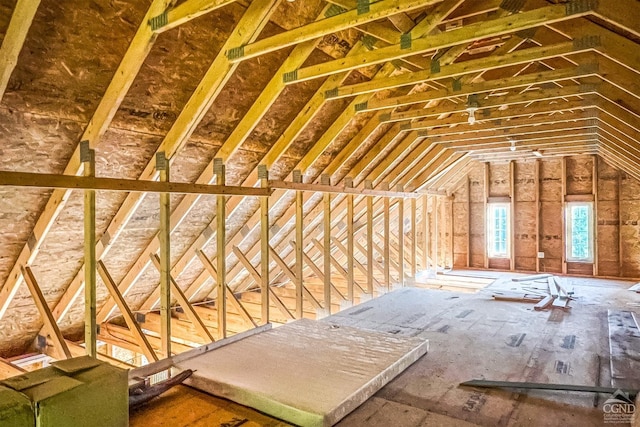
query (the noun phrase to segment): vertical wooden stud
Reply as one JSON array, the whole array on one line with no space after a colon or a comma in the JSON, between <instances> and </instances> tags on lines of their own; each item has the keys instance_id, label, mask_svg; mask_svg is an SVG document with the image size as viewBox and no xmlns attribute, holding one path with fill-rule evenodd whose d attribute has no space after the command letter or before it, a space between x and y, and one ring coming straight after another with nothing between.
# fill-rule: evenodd
<instances>
[{"instance_id":1,"label":"vertical wooden stud","mask_svg":"<svg viewBox=\"0 0 640 427\"><path fill-rule=\"evenodd\" d=\"M391 287L390 272L390 201L388 197L383 197L383 207L384 223L383 227L384 231L383 253L384 261L384 278L388 291ZM389 190L389 186L387 183L383 183L382 186L384 190Z\"/></svg>"},{"instance_id":2,"label":"vertical wooden stud","mask_svg":"<svg viewBox=\"0 0 640 427\"><path fill-rule=\"evenodd\" d=\"M567 173L566 157L562 157L561 178L561 184L562 188L561 193L561 230L562 264L562 273L565 274L567 273L567 269L566 238L567 240L566 231L566 208L565 201L567 193L566 175Z\"/></svg>"},{"instance_id":3,"label":"vertical wooden stud","mask_svg":"<svg viewBox=\"0 0 640 427\"><path fill-rule=\"evenodd\" d=\"M346 220L347 224L347 299L352 305L354 302L354 198L353 194L346 194L347 208L347 216ZM353 180L348 176L345 180L345 187L349 188L353 188Z\"/></svg>"},{"instance_id":4,"label":"vertical wooden stud","mask_svg":"<svg viewBox=\"0 0 640 427\"><path fill-rule=\"evenodd\" d=\"M422 223L422 227L423 259L423 267L426 272L429 268L429 246L430 238L429 215L428 208L429 200L429 196L426 195L422 197L423 202Z\"/></svg>"},{"instance_id":5,"label":"vertical wooden stud","mask_svg":"<svg viewBox=\"0 0 640 427\"><path fill-rule=\"evenodd\" d=\"M621 198L622 192L622 171L618 169L617 174L617 191L618 213L618 256L618 260L619 268L618 273L621 277L624 265L624 258L623 256L624 248L622 236L622 202Z\"/></svg>"},{"instance_id":6,"label":"vertical wooden stud","mask_svg":"<svg viewBox=\"0 0 640 427\"><path fill-rule=\"evenodd\" d=\"M471 260L472 238L472 229L471 198L471 179L468 175L467 178L466 186L467 192L467 243L466 266L467 268L471 266Z\"/></svg>"},{"instance_id":7,"label":"vertical wooden stud","mask_svg":"<svg viewBox=\"0 0 640 427\"><path fill-rule=\"evenodd\" d=\"M489 268L488 246L489 239L488 238L488 218L487 213L488 201L490 194L490 166L488 162L484 162L484 192L483 215L484 219L483 223L484 235L484 246L483 250L484 256L484 268L487 269Z\"/></svg>"},{"instance_id":8,"label":"vertical wooden stud","mask_svg":"<svg viewBox=\"0 0 640 427\"><path fill-rule=\"evenodd\" d=\"M515 270L515 246L516 242L515 237L515 213L516 209L515 190L515 178L516 168L515 161L511 160L509 164L509 169L510 179L509 183L510 207L510 246L510 270L513 271Z\"/></svg>"},{"instance_id":9,"label":"vertical wooden stud","mask_svg":"<svg viewBox=\"0 0 640 427\"><path fill-rule=\"evenodd\" d=\"M323 218L324 256L324 301L325 313L327 316L331 315L331 193L327 192L323 194L324 210ZM322 175L321 179L322 185L330 185L330 177L327 175Z\"/></svg>"},{"instance_id":10,"label":"vertical wooden stud","mask_svg":"<svg viewBox=\"0 0 640 427\"><path fill-rule=\"evenodd\" d=\"M223 194L216 196L216 242L217 250L216 259L217 263L216 268L217 278L216 276L217 288L217 312L218 334L219 339L225 338L227 334L226 321L226 198ZM225 167L221 158L215 158L213 166L217 185L226 185Z\"/></svg>"},{"instance_id":11,"label":"vertical wooden stud","mask_svg":"<svg viewBox=\"0 0 640 427\"><path fill-rule=\"evenodd\" d=\"M412 284L415 279L417 268L417 232L416 228L417 222L417 201L415 197L410 199L411 219L411 232L410 230L411 238L411 254L410 258L411 262L411 276Z\"/></svg>"},{"instance_id":12,"label":"vertical wooden stud","mask_svg":"<svg viewBox=\"0 0 640 427\"><path fill-rule=\"evenodd\" d=\"M95 190L84 190L84 266L85 288L85 348L87 355L94 358L97 357L97 335L96 312L96 267L96 194ZM80 155L83 166L84 176L91 177L95 176L95 151L89 147L89 141L82 141L80 145Z\"/></svg>"},{"instance_id":13,"label":"vertical wooden stud","mask_svg":"<svg viewBox=\"0 0 640 427\"><path fill-rule=\"evenodd\" d=\"M295 201L296 205L296 221L295 225L296 229L296 249L295 247L296 257L295 273L298 279L296 286L296 318L301 319L303 316L303 290L304 284L303 280L304 262L303 252L304 248L304 235L303 231L304 227L303 195L303 191L296 191ZM300 170L295 170L293 173L293 181L297 183L302 183L302 176Z\"/></svg>"},{"instance_id":14,"label":"vertical wooden stud","mask_svg":"<svg viewBox=\"0 0 640 427\"><path fill-rule=\"evenodd\" d=\"M438 195L433 198L432 219L433 223L432 232L432 258L433 270L434 278L437 274L438 270L438 264L439 236L439 226L438 215L439 211L440 199Z\"/></svg>"},{"instance_id":15,"label":"vertical wooden stud","mask_svg":"<svg viewBox=\"0 0 640 427\"><path fill-rule=\"evenodd\" d=\"M159 197L160 201L160 210L159 245L160 271L161 315L161 355L165 358L171 357L171 277L170 273L171 269L170 248L170 193L160 193ZM160 181L165 182L169 182L170 178L170 168L169 161L166 157L164 152L158 152L156 155L156 168L160 176Z\"/></svg>"},{"instance_id":16,"label":"vertical wooden stud","mask_svg":"<svg viewBox=\"0 0 640 427\"><path fill-rule=\"evenodd\" d=\"M402 287L404 284L404 216L404 198L399 198L397 202L398 204L398 228L397 232L398 252L398 285ZM402 185L397 185L396 191L400 192L404 191Z\"/></svg>"},{"instance_id":17,"label":"vertical wooden stud","mask_svg":"<svg viewBox=\"0 0 640 427\"><path fill-rule=\"evenodd\" d=\"M269 296L269 284L270 280L269 276L270 256L269 244L270 238L269 225L269 196L260 197L260 206L261 214L260 218L261 234L260 238L261 240L261 284L261 323L265 324L269 323L269 309L270 305ZM269 187L268 176L268 171L265 165L258 165L258 175L262 189Z\"/></svg>"},{"instance_id":18,"label":"vertical wooden stud","mask_svg":"<svg viewBox=\"0 0 640 427\"><path fill-rule=\"evenodd\" d=\"M597 155L593 155L592 190L593 197L594 201L593 206L593 216L594 214L593 223L593 268L592 273L595 277L599 275L598 256L598 182L599 178L598 165L598 159Z\"/></svg>"},{"instance_id":19,"label":"vertical wooden stud","mask_svg":"<svg viewBox=\"0 0 640 427\"><path fill-rule=\"evenodd\" d=\"M448 219L449 231L448 246L449 264L445 260L445 265L451 267L453 266L454 254L454 203L453 205L454 200L454 196L450 195L448 198L449 215L444 216Z\"/></svg>"},{"instance_id":20,"label":"vertical wooden stud","mask_svg":"<svg viewBox=\"0 0 640 427\"><path fill-rule=\"evenodd\" d=\"M373 268L374 270L373 261L373 212L373 196L366 196L367 206L367 254L367 292L373 297ZM365 189L372 189L372 181L365 181Z\"/></svg>"},{"instance_id":21,"label":"vertical wooden stud","mask_svg":"<svg viewBox=\"0 0 640 427\"><path fill-rule=\"evenodd\" d=\"M536 272L540 272L541 270L539 253L541 252L541 241L540 218L541 213L540 182L540 160L536 159L534 166L535 174L534 172L535 198L535 203L536 207L535 216L536 242Z\"/></svg>"}]
</instances>

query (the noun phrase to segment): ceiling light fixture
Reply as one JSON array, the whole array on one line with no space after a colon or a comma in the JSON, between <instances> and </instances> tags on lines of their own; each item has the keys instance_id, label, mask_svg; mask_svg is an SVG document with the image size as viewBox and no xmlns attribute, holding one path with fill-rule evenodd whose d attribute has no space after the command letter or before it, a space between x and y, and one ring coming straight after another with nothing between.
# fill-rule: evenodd
<instances>
[{"instance_id":1,"label":"ceiling light fixture","mask_svg":"<svg viewBox=\"0 0 640 427\"><path fill-rule=\"evenodd\" d=\"M542 152L538 150L534 150L532 153L535 155L533 156L539 157L543 157L543 156Z\"/></svg>"},{"instance_id":2,"label":"ceiling light fixture","mask_svg":"<svg viewBox=\"0 0 640 427\"><path fill-rule=\"evenodd\" d=\"M510 149L512 151L516 151L515 139L511 137L508 137L507 140L510 141L511 144Z\"/></svg>"},{"instance_id":3,"label":"ceiling light fixture","mask_svg":"<svg viewBox=\"0 0 640 427\"><path fill-rule=\"evenodd\" d=\"M475 94L471 94L473 95L469 95L467 105L466 111L467 111L469 115L468 118L468 122L471 126L472 125L476 122L475 112L478 110L479 106L477 99L477 95Z\"/></svg>"}]
</instances>

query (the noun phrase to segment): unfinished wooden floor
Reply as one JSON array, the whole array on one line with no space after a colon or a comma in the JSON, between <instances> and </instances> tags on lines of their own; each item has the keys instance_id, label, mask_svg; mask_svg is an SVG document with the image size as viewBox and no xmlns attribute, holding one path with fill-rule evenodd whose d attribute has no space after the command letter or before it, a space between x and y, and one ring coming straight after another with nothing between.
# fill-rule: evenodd
<instances>
[{"instance_id":1,"label":"unfinished wooden floor","mask_svg":"<svg viewBox=\"0 0 640 427\"><path fill-rule=\"evenodd\" d=\"M577 301L572 301L570 311L554 310L536 312L531 304L491 300L491 291L518 287L510 278L516 275L490 272L459 272L479 276L500 277L485 289L473 294L427 289L405 289L339 313L322 321L426 338L430 341L430 352L340 422L339 426L462 426L466 425L505 426L543 425L548 426L603 426L602 405L608 396L601 396L598 407L593 407L593 394L538 392L523 394L508 391L461 388L458 383L476 378L495 380L524 381L594 385L597 377L597 355L601 356L600 385L610 385L607 309L614 308L633 311L633 304L640 303L640 295L629 291L630 282L567 277L568 284L575 289ZM183 387L132 414L131 426L182 426L287 425L243 407Z\"/></svg>"}]
</instances>

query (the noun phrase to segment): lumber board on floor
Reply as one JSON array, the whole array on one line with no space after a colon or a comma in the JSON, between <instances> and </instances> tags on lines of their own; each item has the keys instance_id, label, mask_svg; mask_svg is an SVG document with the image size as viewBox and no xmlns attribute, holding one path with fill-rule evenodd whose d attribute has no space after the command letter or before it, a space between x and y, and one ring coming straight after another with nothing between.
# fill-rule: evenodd
<instances>
[{"instance_id":1,"label":"lumber board on floor","mask_svg":"<svg viewBox=\"0 0 640 427\"><path fill-rule=\"evenodd\" d=\"M590 393L594 393L613 394L618 388L585 385L563 384L550 384L544 383L522 382L501 381L479 380L472 380L459 384L462 386L489 388L504 388L521 389L542 390L565 391L572 391ZM635 394L639 390L635 389L627 389L623 391Z\"/></svg>"},{"instance_id":2,"label":"lumber board on floor","mask_svg":"<svg viewBox=\"0 0 640 427\"><path fill-rule=\"evenodd\" d=\"M552 304L555 298L553 296L549 295L543 299L533 306L534 310L539 310L537 311L543 310L550 307Z\"/></svg>"},{"instance_id":3,"label":"lumber board on floor","mask_svg":"<svg viewBox=\"0 0 640 427\"><path fill-rule=\"evenodd\" d=\"M533 281L541 279L553 277L553 275L551 274L536 274L538 275L534 275L522 277L518 277L512 278L513 283L514 282L522 282Z\"/></svg>"},{"instance_id":4,"label":"lumber board on floor","mask_svg":"<svg viewBox=\"0 0 640 427\"><path fill-rule=\"evenodd\" d=\"M620 388L640 388L640 378L637 373L640 372L640 333L636 320L635 313L628 311L608 310L609 337L610 353L611 381L613 387Z\"/></svg>"}]
</instances>

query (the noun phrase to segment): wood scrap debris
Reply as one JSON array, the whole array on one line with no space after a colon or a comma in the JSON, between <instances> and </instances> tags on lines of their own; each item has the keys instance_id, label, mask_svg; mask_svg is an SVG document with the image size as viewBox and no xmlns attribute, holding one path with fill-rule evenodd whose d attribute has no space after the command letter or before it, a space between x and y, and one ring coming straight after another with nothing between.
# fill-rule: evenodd
<instances>
[{"instance_id":1,"label":"wood scrap debris","mask_svg":"<svg viewBox=\"0 0 640 427\"><path fill-rule=\"evenodd\" d=\"M539 274L535 275L515 278L511 280L518 283L522 292L495 292L492 296L495 300L506 301L535 303L534 310L539 311L551 308L557 308L566 309L570 308L569 303L574 297L574 290L569 288L562 278L549 274ZM545 283L547 288L541 288L535 285Z\"/></svg>"},{"instance_id":2,"label":"wood scrap debris","mask_svg":"<svg viewBox=\"0 0 640 427\"><path fill-rule=\"evenodd\" d=\"M504 301L522 302L533 303L538 303L545 297L540 295L531 293L502 292L495 292L491 295L495 300Z\"/></svg>"},{"instance_id":3,"label":"wood scrap debris","mask_svg":"<svg viewBox=\"0 0 640 427\"><path fill-rule=\"evenodd\" d=\"M638 293L640 293L640 283L637 283L629 288L628 290L631 291Z\"/></svg>"},{"instance_id":4,"label":"wood scrap debris","mask_svg":"<svg viewBox=\"0 0 640 427\"><path fill-rule=\"evenodd\" d=\"M551 274L539 274L535 275L522 277L518 277L512 278L513 283L514 282L525 282L536 281L536 280L548 278L554 276Z\"/></svg>"}]
</instances>

